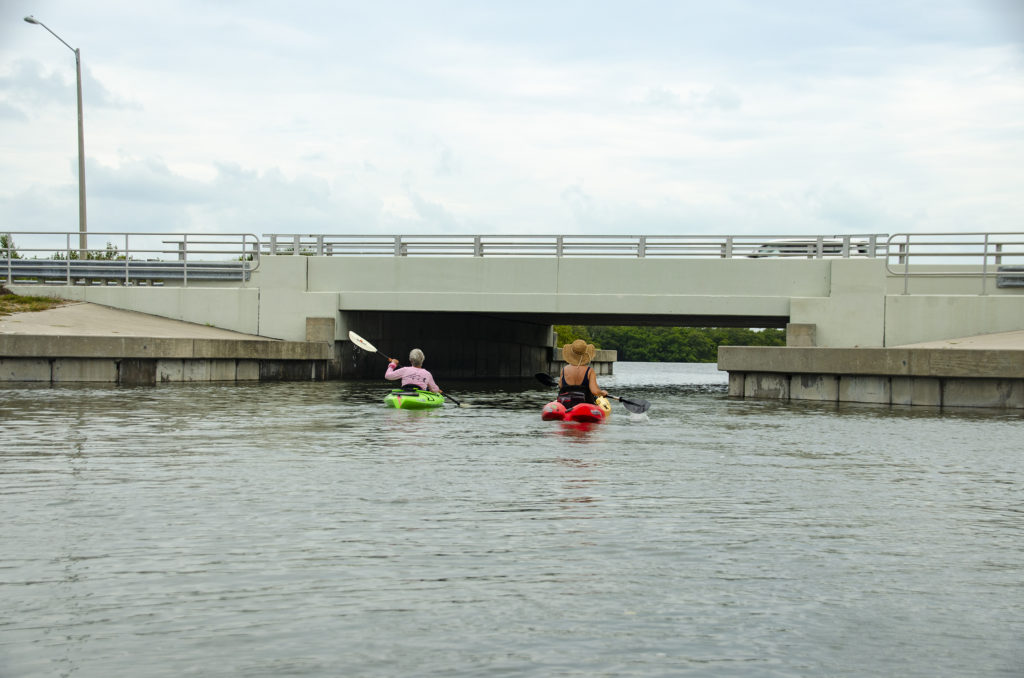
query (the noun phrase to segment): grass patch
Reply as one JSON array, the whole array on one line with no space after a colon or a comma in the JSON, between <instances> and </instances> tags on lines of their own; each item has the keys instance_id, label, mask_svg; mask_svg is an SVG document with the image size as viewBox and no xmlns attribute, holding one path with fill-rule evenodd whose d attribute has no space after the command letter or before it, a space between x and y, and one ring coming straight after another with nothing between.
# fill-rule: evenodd
<instances>
[{"instance_id":1,"label":"grass patch","mask_svg":"<svg viewBox=\"0 0 1024 678\"><path fill-rule=\"evenodd\" d=\"M21 296L10 293L0 287L0 316L3 316L15 313L41 311L60 306L66 303L64 300L38 296Z\"/></svg>"}]
</instances>

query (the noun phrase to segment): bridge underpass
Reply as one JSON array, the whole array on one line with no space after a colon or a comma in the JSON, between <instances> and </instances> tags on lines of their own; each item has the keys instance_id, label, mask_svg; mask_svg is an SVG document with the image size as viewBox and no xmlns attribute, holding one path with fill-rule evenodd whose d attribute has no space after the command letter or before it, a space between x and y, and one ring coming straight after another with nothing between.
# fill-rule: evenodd
<instances>
[{"instance_id":1,"label":"bridge underpass","mask_svg":"<svg viewBox=\"0 0 1024 678\"><path fill-rule=\"evenodd\" d=\"M538 372L555 371L560 354L556 349L553 325L574 325L696 327L762 327L785 328L789 318L778 316L758 316L617 314L483 313L348 310L341 313L342 324L371 342L384 354L405 361L409 350L414 347L422 349L428 358L425 366L440 377L463 379L488 378L529 378ZM346 378L377 378L384 372L385 360L362 351L346 340L336 343L338 370L336 376Z\"/></svg>"}]
</instances>

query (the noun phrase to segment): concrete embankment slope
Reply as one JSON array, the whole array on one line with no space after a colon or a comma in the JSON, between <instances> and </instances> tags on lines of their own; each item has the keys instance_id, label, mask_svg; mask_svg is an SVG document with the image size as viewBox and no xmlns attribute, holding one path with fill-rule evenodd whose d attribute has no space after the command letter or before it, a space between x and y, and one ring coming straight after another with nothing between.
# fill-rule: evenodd
<instances>
[{"instance_id":1,"label":"concrete embankment slope","mask_svg":"<svg viewBox=\"0 0 1024 678\"><path fill-rule=\"evenodd\" d=\"M845 402L860 402L948 407L975 407L1024 409L1024 330L883 348L751 347L719 347L718 368L729 372L729 393L734 396Z\"/></svg>"},{"instance_id":2,"label":"concrete embankment slope","mask_svg":"<svg viewBox=\"0 0 1024 678\"><path fill-rule=\"evenodd\" d=\"M79 302L37 312L17 313L0 318L0 381L59 382L104 382L128 384L148 384L179 381L217 381L304 380L326 378L333 349L328 341L281 341L139 313Z\"/></svg>"}]
</instances>

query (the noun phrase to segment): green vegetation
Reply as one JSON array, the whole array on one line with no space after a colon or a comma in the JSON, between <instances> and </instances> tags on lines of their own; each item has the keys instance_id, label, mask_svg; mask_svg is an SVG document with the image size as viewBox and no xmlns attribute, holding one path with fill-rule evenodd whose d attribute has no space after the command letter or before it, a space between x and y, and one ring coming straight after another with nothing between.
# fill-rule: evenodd
<instances>
[{"instance_id":1,"label":"green vegetation","mask_svg":"<svg viewBox=\"0 0 1024 678\"><path fill-rule=\"evenodd\" d=\"M84 254L84 260L125 260L125 256L119 253L118 248L108 241L104 250L87 250ZM0 258L23 259L22 255L17 250L12 235L8 233L0 233ZM57 260L77 260L83 258L78 250L71 250L67 252L55 252L50 259Z\"/></svg>"},{"instance_id":2,"label":"green vegetation","mask_svg":"<svg viewBox=\"0 0 1024 678\"><path fill-rule=\"evenodd\" d=\"M14 240L10 233L0 233L0 257L4 258L19 259L22 258L15 248Z\"/></svg>"},{"instance_id":3,"label":"green vegetation","mask_svg":"<svg viewBox=\"0 0 1024 678\"><path fill-rule=\"evenodd\" d=\"M21 296L10 293L4 288L0 286L0 317L14 313L40 311L62 305L66 303L64 300L37 296Z\"/></svg>"},{"instance_id":4,"label":"green vegetation","mask_svg":"<svg viewBox=\"0 0 1024 678\"><path fill-rule=\"evenodd\" d=\"M751 346L785 346L785 330L770 328L760 330L741 328L642 327L622 326L556 326L559 346L579 338L583 339L599 348L616 350L620 361L655 362L716 362L718 345Z\"/></svg>"},{"instance_id":5,"label":"green vegetation","mask_svg":"<svg viewBox=\"0 0 1024 678\"><path fill-rule=\"evenodd\" d=\"M86 250L84 260L125 260L125 256L119 254L118 248L108 241L105 250ZM77 250L72 250L67 253L57 252L53 254L52 259L57 260L77 260L82 258L80 254Z\"/></svg>"}]
</instances>

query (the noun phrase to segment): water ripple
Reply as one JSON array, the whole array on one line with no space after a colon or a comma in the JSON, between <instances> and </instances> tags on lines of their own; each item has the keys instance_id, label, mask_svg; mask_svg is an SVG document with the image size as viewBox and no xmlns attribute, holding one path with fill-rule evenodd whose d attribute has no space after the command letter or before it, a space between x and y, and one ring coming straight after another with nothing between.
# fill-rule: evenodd
<instances>
[{"instance_id":1,"label":"water ripple","mask_svg":"<svg viewBox=\"0 0 1024 678\"><path fill-rule=\"evenodd\" d=\"M614 393L652 401L648 414L636 417L619 407L606 425L576 426L540 422L539 409L552 393L533 382L483 388L470 382L444 385L469 407L414 413L381 408L382 383L194 384L133 388L96 386L0 387L0 594L0 676L134 676L144 663L145 675L462 676L808 676L989 676L1018 674L1024 630L1021 417L999 413L734 400L725 395L725 377L711 366L624 365L602 384Z\"/></svg>"}]
</instances>

